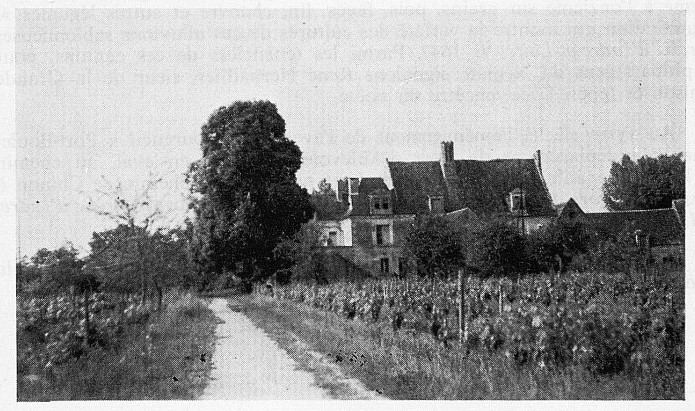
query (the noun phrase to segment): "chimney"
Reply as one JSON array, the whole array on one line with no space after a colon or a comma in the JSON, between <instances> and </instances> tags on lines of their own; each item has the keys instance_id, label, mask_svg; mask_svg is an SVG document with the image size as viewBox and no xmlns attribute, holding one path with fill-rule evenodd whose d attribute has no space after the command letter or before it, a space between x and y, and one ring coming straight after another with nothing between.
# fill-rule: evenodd
<instances>
[{"instance_id":1,"label":"chimney","mask_svg":"<svg viewBox=\"0 0 695 411\"><path fill-rule=\"evenodd\" d=\"M454 161L453 141L442 141L441 144L441 153L440 162L443 164L448 164Z\"/></svg>"},{"instance_id":2,"label":"chimney","mask_svg":"<svg viewBox=\"0 0 695 411\"><path fill-rule=\"evenodd\" d=\"M354 205L358 194L359 188L360 179L358 178L348 178L348 183L349 203L351 206Z\"/></svg>"},{"instance_id":3,"label":"chimney","mask_svg":"<svg viewBox=\"0 0 695 411\"><path fill-rule=\"evenodd\" d=\"M454 160L454 156L453 141L445 141L441 143L441 149L440 166L446 189L446 193L442 193L444 195L445 210L461 208L461 199L459 195L460 181L456 168Z\"/></svg>"},{"instance_id":4,"label":"chimney","mask_svg":"<svg viewBox=\"0 0 695 411\"><path fill-rule=\"evenodd\" d=\"M536 150L536 151L534 154L534 161L538 170L541 175L542 173L541 155L541 151L540 150Z\"/></svg>"},{"instance_id":5,"label":"chimney","mask_svg":"<svg viewBox=\"0 0 695 411\"><path fill-rule=\"evenodd\" d=\"M347 177L343 179L337 181L337 190L336 194L337 196L337 200L346 204L346 205L349 204L348 183Z\"/></svg>"},{"instance_id":6,"label":"chimney","mask_svg":"<svg viewBox=\"0 0 695 411\"><path fill-rule=\"evenodd\" d=\"M359 180L359 178L349 178L349 191L350 195L353 195L358 194Z\"/></svg>"}]
</instances>

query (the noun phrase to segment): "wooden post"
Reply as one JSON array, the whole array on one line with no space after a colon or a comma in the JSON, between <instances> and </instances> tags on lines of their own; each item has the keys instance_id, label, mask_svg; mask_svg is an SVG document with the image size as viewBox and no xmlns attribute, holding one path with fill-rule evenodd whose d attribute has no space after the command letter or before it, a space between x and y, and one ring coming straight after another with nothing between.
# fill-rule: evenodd
<instances>
[{"instance_id":1,"label":"wooden post","mask_svg":"<svg viewBox=\"0 0 695 411\"><path fill-rule=\"evenodd\" d=\"M468 338L467 313L465 303L467 283L466 279L464 276L464 270L459 268L458 273L457 291L458 295L458 310L459 326L458 333L459 343L465 344Z\"/></svg>"},{"instance_id":2,"label":"wooden post","mask_svg":"<svg viewBox=\"0 0 695 411\"><path fill-rule=\"evenodd\" d=\"M463 284L463 270L459 268L458 273L457 289L458 317L459 318L458 325L458 335L459 343L463 344L464 338L463 332L464 330L464 309L465 311L464 302L464 298L463 293L464 289Z\"/></svg>"},{"instance_id":3,"label":"wooden post","mask_svg":"<svg viewBox=\"0 0 695 411\"><path fill-rule=\"evenodd\" d=\"M437 286L436 279L436 275L432 277L431 290L431 294L432 312L433 316L435 315L436 311L436 284Z\"/></svg>"},{"instance_id":4,"label":"wooden post","mask_svg":"<svg viewBox=\"0 0 695 411\"><path fill-rule=\"evenodd\" d=\"M502 287L502 279L498 279L498 313L501 314L503 309L502 304L503 297L502 292L503 292Z\"/></svg>"}]
</instances>

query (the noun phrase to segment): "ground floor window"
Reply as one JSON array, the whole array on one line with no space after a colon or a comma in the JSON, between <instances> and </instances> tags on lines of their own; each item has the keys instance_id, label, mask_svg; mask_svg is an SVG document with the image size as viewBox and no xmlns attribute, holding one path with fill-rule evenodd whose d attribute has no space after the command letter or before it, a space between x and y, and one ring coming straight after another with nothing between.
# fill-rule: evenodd
<instances>
[{"instance_id":1,"label":"ground floor window","mask_svg":"<svg viewBox=\"0 0 695 411\"><path fill-rule=\"evenodd\" d=\"M399 258L398 263L398 271L400 276L407 274L408 268L408 263L407 259L403 258Z\"/></svg>"},{"instance_id":2,"label":"ground floor window","mask_svg":"<svg viewBox=\"0 0 695 411\"><path fill-rule=\"evenodd\" d=\"M380 272L383 274L388 274L390 271L389 262L389 258L381 258L380 261Z\"/></svg>"}]
</instances>

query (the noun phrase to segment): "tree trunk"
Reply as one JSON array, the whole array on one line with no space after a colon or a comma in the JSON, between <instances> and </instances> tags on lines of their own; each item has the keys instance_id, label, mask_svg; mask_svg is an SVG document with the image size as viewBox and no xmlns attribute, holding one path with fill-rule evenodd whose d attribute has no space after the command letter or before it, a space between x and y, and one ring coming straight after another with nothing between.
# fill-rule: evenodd
<instances>
[{"instance_id":1,"label":"tree trunk","mask_svg":"<svg viewBox=\"0 0 695 411\"><path fill-rule=\"evenodd\" d=\"M141 239L137 233L135 227L134 222L131 218L130 223L131 232L134 237L136 242L137 256L139 264L140 271L141 293L141 305L145 305L147 293L146 286L146 271Z\"/></svg>"},{"instance_id":2,"label":"tree trunk","mask_svg":"<svg viewBox=\"0 0 695 411\"><path fill-rule=\"evenodd\" d=\"M91 329L89 317L89 291L85 291L84 294L83 304L84 312L84 329L83 329L85 337L84 342L85 346L89 346L90 342Z\"/></svg>"},{"instance_id":3,"label":"tree trunk","mask_svg":"<svg viewBox=\"0 0 695 411\"><path fill-rule=\"evenodd\" d=\"M157 311L160 312L162 308L163 292L163 290L155 280L154 285L156 290L157 296Z\"/></svg>"},{"instance_id":4,"label":"tree trunk","mask_svg":"<svg viewBox=\"0 0 695 411\"><path fill-rule=\"evenodd\" d=\"M71 300L73 311L74 312L78 312L78 306L76 292L74 284L72 287L71 285ZM75 325L76 317L80 317L78 315L76 316L72 315L74 316L71 316L71 322L73 326Z\"/></svg>"}]
</instances>

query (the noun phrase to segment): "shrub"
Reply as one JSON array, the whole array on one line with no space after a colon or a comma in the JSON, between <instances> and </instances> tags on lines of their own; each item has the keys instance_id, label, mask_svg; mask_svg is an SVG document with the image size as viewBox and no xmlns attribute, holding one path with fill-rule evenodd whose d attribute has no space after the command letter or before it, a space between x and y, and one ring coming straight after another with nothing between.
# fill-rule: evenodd
<instances>
[{"instance_id":1,"label":"shrub","mask_svg":"<svg viewBox=\"0 0 695 411\"><path fill-rule=\"evenodd\" d=\"M637 246L634 235L634 229L628 225L616 235L599 241L577 262L575 268L579 268L610 273L624 273L629 274L634 271L645 268L645 255Z\"/></svg>"},{"instance_id":2,"label":"shrub","mask_svg":"<svg viewBox=\"0 0 695 411\"><path fill-rule=\"evenodd\" d=\"M552 222L547 226L531 234L527 239L527 260L529 264L529 269L536 272L566 271L574 258L586 252L589 246L590 240L581 222L576 220L560 220Z\"/></svg>"},{"instance_id":3,"label":"shrub","mask_svg":"<svg viewBox=\"0 0 695 411\"><path fill-rule=\"evenodd\" d=\"M505 276L525 270L526 266L526 254L524 237L519 233L517 229L506 222L501 220L489 223L475 236L474 247L471 254L471 264L480 271L483 277L498 276Z\"/></svg>"},{"instance_id":4,"label":"shrub","mask_svg":"<svg viewBox=\"0 0 695 411\"><path fill-rule=\"evenodd\" d=\"M455 230L444 220L440 216L424 215L416 216L415 223L406 235L405 242L405 254L416 263L420 274L431 278L435 276L444 279L448 273L452 272L454 267L461 267L465 262L464 245L461 238L461 234Z\"/></svg>"}]
</instances>

